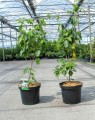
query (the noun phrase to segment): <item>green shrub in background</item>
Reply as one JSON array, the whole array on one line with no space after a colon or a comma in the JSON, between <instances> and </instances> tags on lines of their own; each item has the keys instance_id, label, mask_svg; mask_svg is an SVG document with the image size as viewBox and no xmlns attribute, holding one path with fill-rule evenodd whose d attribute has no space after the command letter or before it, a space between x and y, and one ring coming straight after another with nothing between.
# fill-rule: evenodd
<instances>
[{"instance_id":1,"label":"green shrub in background","mask_svg":"<svg viewBox=\"0 0 95 120\"><path fill-rule=\"evenodd\" d=\"M45 41L47 42L43 44L42 49L42 53L40 54L40 58L45 58L43 57L50 58L62 58L66 57L65 54L68 54L68 56L72 57L72 50L73 49L64 49L66 48L62 47L63 46L59 44L58 41ZM26 58L21 57L19 53L20 53L20 48L19 46L15 46L17 47L10 49L12 48L6 48L4 49L5 53L5 60L23 60ZM90 46L89 44L85 45L87 44L77 44L76 47L76 54L79 59L83 59L91 57L90 56ZM1 47L0 49L0 61L4 60L3 59L3 51ZM95 49L93 46L92 53L92 57L95 58ZM25 59L29 59L28 57ZM71 52L69 52L70 50L71 50Z\"/></svg>"},{"instance_id":2,"label":"green shrub in background","mask_svg":"<svg viewBox=\"0 0 95 120\"><path fill-rule=\"evenodd\" d=\"M61 51L63 52L47 52L46 55L47 58L61 58L65 57L65 52Z\"/></svg>"},{"instance_id":3,"label":"green shrub in background","mask_svg":"<svg viewBox=\"0 0 95 120\"><path fill-rule=\"evenodd\" d=\"M64 48L64 47L63 45L58 42L60 41L55 40L53 41L46 41L46 42L42 44L42 48L41 52L42 51L40 55L40 58L45 58L43 57L50 58L63 58L67 57L64 55L68 55L71 59L72 55L72 49ZM6 48L4 49L5 53L5 60L24 60L25 58L22 58L24 57L20 56L20 52L21 48L18 46L15 47L11 49L12 48ZM77 58L82 59L89 58L90 56L90 45L88 44L76 44L76 52ZM94 41L92 45L93 46L92 53L92 57L95 58L95 47L94 43L95 45ZM0 61L4 60L3 59L3 51L1 47L0 49ZM29 57L28 57L25 59L29 59Z\"/></svg>"},{"instance_id":4,"label":"green shrub in background","mask_svg":"<svg viewBox=\"0 0 95 120\"><path fill-rule=\"evenodd\" d=\"M8 61L13 60L13 59L12 55L5 55L5 60Z\"/></svg>"},{"instance_id":5,"label":"green shrub in background","mask_svg":"<svg viewBox=\"0 0 95 120\"><path fill-rule=\"evenodd\" d=\"M76 51L77 56L79 59L83 59L91 57L90 56L90 45L89 44L85 45L87 44L77 44Z\"/></svg>"},{"instance_id":6,"label":"green shrub in background","mask_svg":"<svg viewBox=\"0 0 95 120\"><path fill-rule=\"evenodd\" d=\"M47 41L46 45L47 43L46 47L47 45L47 52L58 52L59 50L58 45L58 41L54 40L55 41Z\"/></svg>"},{"instance_id":7,"label":"green shrub in background","mask_svg":"<svg viewBox=\"0 0 95 120\"><path fill-rule=\"evenodd\" d=\"M95 58L95 48L93 48L92 51L92 58Z\"/></svg>"},{"instance_id":8,"label":"green shrub in background","mask_svg":"<svg viewBox=\"0 0 95 120\"><path fill-rule=\"evenodd\" d=\"M12 49L8 48L5 48L4 51L5 60L12 60L13 56L12 58ZM3 50L4 49L0 48L0 61L4 60L3 59Z\"/></svg>"},{"instance_id":9,"label":"green shrub in background","mask_svg":"<svg viewBox=\"0 0 95 120\"><path fill-rule=\"evenodd\" d=\"M5 48L4 51L5 60L9 60L7 61L11 60L16 59L16 54L20 52L16 50L18 49L16 47L14 48L10 49L12 48ZM4 49L0 48L0 61L4 60L3 59L3 50Z\"/></svg>"},{"instance_id":10,"label":"green shrub in background","mask_svg":"<svg viewBox=\"0 0 95 120\"><path fill-rule=\"evenodd\" d=\"M3 59L3 52L1 47L0 49L0 61L4 60Z\"/></svg>"}]
</instances>

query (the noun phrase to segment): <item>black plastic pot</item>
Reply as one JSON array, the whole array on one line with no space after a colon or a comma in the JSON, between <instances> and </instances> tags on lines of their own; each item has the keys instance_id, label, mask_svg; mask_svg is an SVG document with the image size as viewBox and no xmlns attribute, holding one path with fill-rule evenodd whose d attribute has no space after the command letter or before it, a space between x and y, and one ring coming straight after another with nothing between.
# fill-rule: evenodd
<instances>
[{"instance_id":1,"label":"black plastic pot","mask_svg":"<svg viewBox=\"0 0 95 120\"><path fill-rule=\"evenodd\" d=\"M89 58L85 58L85 62L90 62L90 58L88 57Z\"/></svg>"},{"instance_id":2,"label":"black plastic pot","mask_svg":"<svg viewBox=\"0 0 95 120\"><path fill-rule=\"evenodd\" d=\"M79 81L80 85L76 86L64 86L62 85L66 82L63 82L59 84L61 88L62 92L63 102L67 104L76 104L81 102L81 91L82 83L80 82ZM77 82L78 82L78 81L77 80Z\"/></svg>"},{"instance_id":3,"label":"black plastic pot","mask_svg":"<svg viewBox=\"0 0 95 120\"><path fill-rule=\"evenodd\" d=\"M91 58L91 62L95 62L95 58Z\"/></svg>"},{"instance_id":4,"label":"black plastic pot","mask_svg":"<svg viewBox=\"0 0 95 120\"><path fill-rule=\"evenodd\" d=\"M35 86L37 87L32 87L28 90L22 90L21 87L20 88L19 86L21 95L22 103L25 105L33 105L39 103L39 96L40 86Z\"/></svg>"}]
</instances>

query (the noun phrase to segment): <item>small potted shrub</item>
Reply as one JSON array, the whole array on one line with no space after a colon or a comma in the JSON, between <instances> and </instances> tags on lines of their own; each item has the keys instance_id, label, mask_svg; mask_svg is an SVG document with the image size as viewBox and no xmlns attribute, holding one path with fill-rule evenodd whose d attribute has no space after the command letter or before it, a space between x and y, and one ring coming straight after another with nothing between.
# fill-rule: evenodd
<instances>
[{"instance_id":1,"label":"small potted shrub","mask_svg":"<svg viewBox=\"0 0 95 120\"><path fill-rule=\"evenodd\" d=\"M63 100L64 103L69 104L75 104L80 102L81 100L81 91L82 83L78 81L72 81L71 78L72 74L73 76L73 72L75 72L76 65L74 61L73 60L69 60L61 59L59 61L60 65L56 66L54 70L54 75L55 73L56 77L60 77L58 76L62 75L66 77L68 81L62 82L59 84L61 88L62 92Z\"/></svg>"},{"instance_id":2,"label":"small potted shrub","mask_svg":"<svg viewBox=\"0 0 95 120\"><path fill-rule=\"evenodd\" d=\"M39 23L38 24L35 20L31 19L26 19L24 18L19 20L19 30L20 32L18 38L18 45L20 48L20 56L21 56L26 59L26 58L30 58L31 63L30 66L26 67L23 71L24 73L28 73L29 74L29 78L28 76L27 80L22 80L19 85L20 93L21 93L22 103L26 105L31 105L39 103L39 91L41 84L42 83L37 82L35 76L35 72L33 68L33 64L35 60L37 64L40 64L40 60L39 57L41 53L42 49L42 45L45 41L45 33L42 27L43 25L44 27L46 23L45 23L44 19L39 19Z\"/></svg>"}]
</instances>

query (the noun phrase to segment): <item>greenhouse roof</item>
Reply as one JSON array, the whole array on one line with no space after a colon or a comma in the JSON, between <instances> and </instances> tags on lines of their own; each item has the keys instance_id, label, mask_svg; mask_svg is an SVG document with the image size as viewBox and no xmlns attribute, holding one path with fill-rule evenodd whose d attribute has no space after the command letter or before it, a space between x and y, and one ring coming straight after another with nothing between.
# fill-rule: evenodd
<instances>
[{"instance_id":1,"label":"greenhouse roof","mask_svg":"<svg viewBox=\"0 0 95 120\"><path fill-rule=\"evenodd\" d=\"M0 29L0 37L1 43L3 39L3 41L9 44L10 40L15 41L11 44L16 44L17 37L18 33L18 26L19 26L17 21L18 19L23 17L28 18L32 18L37 19L41 17L46 18L49 13L51 15L51 19L49 20L46 19L46 24L45 31L47 32L46 37L49 40L53 40L58 38L58 24L61 23L62 23L64 26L69 27L69 21L71 14L67 14L67 13L68 10L72 10L73 6L73 0L0 0L0 22L1 20ZM78 30L79 28L81 32L82 30L82 35L83 37L87 37L90 35L89 30L89 26L91 23L91 36L94 37L95 27L94 28L95 18L95 0L92 1L88 0L80 0L80 4L79 5L82 10L82 11L78 13L80 24L79 22ZM59 19L60 20L56 21L56 16L58 16L59 14ZM90 24L89 22L90 19Z\"/></svg>"}]
</instances>

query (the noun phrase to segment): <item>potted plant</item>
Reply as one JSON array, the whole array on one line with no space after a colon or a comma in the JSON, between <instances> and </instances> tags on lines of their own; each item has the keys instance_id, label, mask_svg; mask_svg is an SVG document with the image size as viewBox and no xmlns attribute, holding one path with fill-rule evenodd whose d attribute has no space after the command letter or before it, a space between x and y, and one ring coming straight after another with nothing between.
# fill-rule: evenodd
<instances>
[{"instance_id":1,"label":"potted plant","mask_svg":"<svg viewBox=\"0 0 95 120\"><path fill-rule=\"evenodd\" d=\"M20 93L21 93L22 103L26 105L31 105L39 103L39 91L41 84L42 83L37 82L35 76L35 72L33 68L33 64L35 60L37 64L40 64L40 60L39 57L41 53L42 49L42 45L45 41L45 34L46 34L42 27L43 25L44 27L46 23L45 23L44 19L39 19L39 20L38 24L35 20L31 19L27 19L23 18L24 19L19 19L19 32L18 41L17 43L20 48L20 55L26 59L26 58L30 58L31 63L30 66L26 67L23 71L24 73L28 73L29 75L29 77L25 80L21 81L19 85Z\"/></svg>"},{"instance_id":2,"label":"potted plant","mask_svg":"<svg viewBox=\"0 0 95 120\"><path fill-rule=\"evenodd\" d=\"M95 62L95 48L93 48L92 51L92 55L91 62Z\"/></svg>"},{"instance_id":3,"label":"potted plant","mask_svg":"<svg viewBox=\"0 0 95 120\"><path fill-rule=\"evenodd\" d=\"M56 66L54 71L54 75L55 73L56 77L59 77L61 74L66 77L68 81L62 82L59 84L61 88L62 92L63 100L64 103L69 104L75 104L80 102L81 100L81 91L82 83L78 81L72 81L71 79L71 75L72 77L74 70L75 72L76 65L74 61L73 60L69 60L61 59L59 61L60 65Z\"/></svg>"},{"instance_id":4,"label":"potted plant","mask_svg":"<svg viewBox=\"0 0 95 120\"><path fill-rule=\"evenodd\" d=\"M77 31L76 26L77 26L79 21L78 18L77 14L78 8L78 6L76 2L73 6L74 6L73 11L69 11L69 13L72 13L72 16L70 20L71 26L71 28L66 28L62 25L60 29L59 27L59 37L58 42L59 40L60 45L64 47L66 56L66 60L63 59L59 60L60 65L56 66L54 70L54 73L57 77L62 74L62 75L66 76L66 77L68 81L63 82L59 84L61 88L62 92L63 100L66 104L75 104L80 102L81 100L81 92L82 82L76 81L72 81L71 79L71 75L72 77L74 70L75 72L76 63L75 65L76 55L76 44L78 44L81 39L81 35L80 31ZM72 60L71 58L72 56Z\"/></svg>"}]
</instances>

